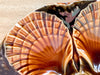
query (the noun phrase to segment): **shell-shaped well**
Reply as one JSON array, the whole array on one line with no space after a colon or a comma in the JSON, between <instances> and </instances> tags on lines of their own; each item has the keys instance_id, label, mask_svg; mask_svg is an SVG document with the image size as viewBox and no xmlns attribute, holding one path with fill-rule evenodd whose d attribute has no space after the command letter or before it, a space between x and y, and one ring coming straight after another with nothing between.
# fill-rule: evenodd
<instances>
[{"instance_id":1,"label":"shell-shaped well","mask_svg":"<svg viewBox=\"0 0 100 75\"><path fill-rule=\"evenodd\" d=\"M78 16L76 20L74 29L73 34L74 40L77 48L78 54L79 52L80 57L84 58L88 63L94 72L100 73L100 2L96 2L91 4L88 6L88 7L81 11L80 15Z\"/></svg>"},{"instance_id":2,"label":"shell-shaped well","mask_svg":"<svg viewBox=\"0 0 100 75\"><path fill-rule=\"evenodd\" d=\"M6 38L4 43L5 45L6 50L5 53L8 60L20 74L25 75L35 75L44 74L48 72L49 70L52 73L62 73L62 62L64 54L68 45L70 41L70 37L68 29L66 27L61 20L54 15L52 15L42 12L33 12L21 20L11 29Z\"/></svg>"}]
</instances>

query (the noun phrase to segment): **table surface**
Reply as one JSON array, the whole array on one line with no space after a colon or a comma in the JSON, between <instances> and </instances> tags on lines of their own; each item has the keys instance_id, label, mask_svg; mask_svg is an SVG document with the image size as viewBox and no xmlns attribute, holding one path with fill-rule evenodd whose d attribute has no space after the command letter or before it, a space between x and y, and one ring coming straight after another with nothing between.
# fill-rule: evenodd
<instances>
[{"instance_id":1,"label":"table surface","mask_svg":"<svg viewBox=\"0 0 100 75\"><path fill-rule=\"evenodd\" d=\"M31 12L38 8L39 8L45 5L54 3L58 2L62 2L71 1L73 0L0 0L0 44L4 38L11 28L12 27L21 19Z\"/></svg>"}]
</instances>

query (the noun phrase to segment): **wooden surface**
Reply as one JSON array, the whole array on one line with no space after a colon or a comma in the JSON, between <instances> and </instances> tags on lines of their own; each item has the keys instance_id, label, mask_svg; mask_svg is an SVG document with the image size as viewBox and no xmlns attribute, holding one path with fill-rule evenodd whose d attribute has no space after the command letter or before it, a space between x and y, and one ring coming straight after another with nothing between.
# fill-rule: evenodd
<instances>
[{"instance_id":1,"label":"wooden surface","mask_svg":"<svg viewBox=\"0 0 100 75\"><path fill-rule=\"evenodd\" d=\"M21 19L26 16L26 15L30 13L36 9L41 7L42 6L49 4L53 4L57 2L66 2L70 0L0 0L0 44L7 33L11 28L12 27Z\"/></svg>"}]
</instances>

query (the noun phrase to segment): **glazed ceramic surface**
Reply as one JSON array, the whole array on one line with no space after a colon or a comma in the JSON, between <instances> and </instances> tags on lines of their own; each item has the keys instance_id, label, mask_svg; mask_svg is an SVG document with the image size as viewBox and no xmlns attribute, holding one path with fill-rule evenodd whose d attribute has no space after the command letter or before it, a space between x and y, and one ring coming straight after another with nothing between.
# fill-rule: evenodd
<instances>
[{"instance_id":1,"label":"glazed ceramic surface","mask_svg":"<svg viewBox=\"0 0 100 75\"><path fill-rule=\"evenodd\" d=\"M100 73L100 3L99 1L93 2L95 1L74 1L76 2L64 3L58 3L53 5L49 5L36 10L25 17L17 23L15 25L9 32L2 43L1 48L1 53L2 61L4 61L5 68L10 69L13 75L19 74L20 75L82 75L80 74L89 75L99 75ZM10 70L7 74L9 75Z\"/></svg>"}]
</instances>

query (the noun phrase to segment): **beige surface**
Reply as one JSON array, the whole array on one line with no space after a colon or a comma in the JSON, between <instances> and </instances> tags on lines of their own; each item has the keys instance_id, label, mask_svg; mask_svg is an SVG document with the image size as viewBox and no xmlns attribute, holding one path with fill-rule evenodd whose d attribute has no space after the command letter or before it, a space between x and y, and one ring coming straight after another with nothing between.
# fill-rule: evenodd
<instances>
[{"instance_id":1,"label":"beige surface","mask_svg":"<svg viewBox=\"0 0 100 75\"><path fill-rule=\"evenodd\" d=\"M17 22L25 16L36 9L40 7L45 5L54 3L59 2L66 2L70 0L0 0L0 43L2 41L4 37L11 28L12 27L13 27L16 22Z\"/></svg>"}]
</instances>

